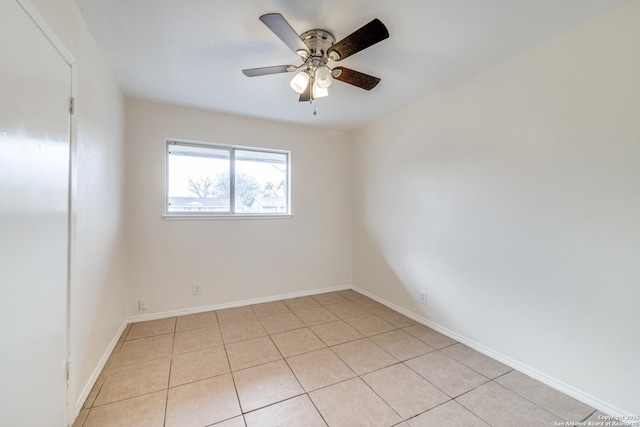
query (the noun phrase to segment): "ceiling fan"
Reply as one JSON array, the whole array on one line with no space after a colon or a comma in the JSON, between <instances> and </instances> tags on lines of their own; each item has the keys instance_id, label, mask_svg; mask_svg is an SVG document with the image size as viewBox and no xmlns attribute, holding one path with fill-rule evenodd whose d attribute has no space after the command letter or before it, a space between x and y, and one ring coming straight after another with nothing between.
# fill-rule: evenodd
<instances>
[{"instance_id":1,"label":"ceiling fan","mask_svg":"<svg viewBox=\"0 0 640 427\"><path fill-rule=\"evenodd\" d=\"M297 72L289 84L294 91L300 94L299 101L310 101L328 95L328 88L334 79L350 84L368 91L372 89L380 82L380 78L340 66L330 68L327 63L334 61L338 62L389 37L388 28L378 19L374 19L348 36L336 43L334 35L325 30L313 29L298 35L281 14L277 13L264 14L259 18L264 24L303 60L302 65L282 65L241 70L246 76L251 77L282 73Z\"/></svg>"}]
</instances>

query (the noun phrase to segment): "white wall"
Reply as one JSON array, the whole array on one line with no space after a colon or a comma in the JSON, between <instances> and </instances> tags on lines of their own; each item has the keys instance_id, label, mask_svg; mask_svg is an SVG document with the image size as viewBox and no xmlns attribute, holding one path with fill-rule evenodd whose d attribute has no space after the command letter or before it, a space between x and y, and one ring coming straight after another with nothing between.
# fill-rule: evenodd
<instances>
[{"instance_id":1,"label":"white wall","mask_svg":"<svg viewBox=\"0 0 640 427\"><path fill-rule=\"evenodd\" d=\"M350 175L351 153L350 134L212 113L165 105L129 100L127 104L127 130L128 276L129 290L127 308L130 315L138 314L137 299L145 299L148 309L144 314L237 302L252 299L340 286L351 283L351 224ZM293 218L284 219L163 220L165 196L165 142L168 138L291 150L291 201ZM192 284L201 282L203 295L192 296Z\"/></svg>"},{"instance_id":2,"label":"white wall","mask_svg":"<svg viewBox=\"0 0 640 427\"><path fill-rule=\"evenodd\" d=\"M485 72L476 77L369 126L355 135L354 157L354 284L441 326L567 388L608 412L640 413L640 395L638 391L640 340L640 73L640 1L568 33L562 37ZM429 301L426 307L417 303L417 289L427 290Z\"/></svg>"},{"instance_id":3,"label":"white wall","mask_svg":"<svg viewBox=\"0 0 640 427\"><path fill-rule=\"evenodd\" d=\"M74 152L71 239L71 356L70 405L81 405L101 360L125 319L124 231L123 227L124 193L124 100L121 92L89 33L73 0L31 0L77 61L75 132L73 144Z\"/></svg>"}]
</instances>

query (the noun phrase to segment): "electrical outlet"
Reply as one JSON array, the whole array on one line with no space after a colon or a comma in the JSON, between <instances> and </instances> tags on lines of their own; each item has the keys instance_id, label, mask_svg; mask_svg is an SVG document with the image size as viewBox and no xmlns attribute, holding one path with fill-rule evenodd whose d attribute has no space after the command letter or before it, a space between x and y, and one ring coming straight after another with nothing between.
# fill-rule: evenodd
<instances>
[{"instance_id":1,"label":"electrical outlet","mask_svg":"<svg viewBox=\"0 0 640 427\"><path fill-rule=\"evenodd\" d=\"M202 287L200 283L194 283L192 289L192 293L194 296L197 295L201 295L202 293Z\"/></svg>"},{"instance_id":2,"label":"electrical outlet","mask_svg":"<svg viewBox=\"0 0 640 427\"><path fill-rule=\"evenodd\" d=\"M424 305L428 304L427 303L427 295L426 291L423 290L419 290L419 302Z\"/></svg>"},{"instance_id":3,"label":"electrical outlet","mask_svg":"<svg viewBox=\"0 0 640 427\"><path fill-rule=\"evenodd\" d=\"M139 310L140 312L148 310L147 309L146 302L144 300L140 299L139 301L138 299L138 304Z\"/></svg>"}]
</instances>

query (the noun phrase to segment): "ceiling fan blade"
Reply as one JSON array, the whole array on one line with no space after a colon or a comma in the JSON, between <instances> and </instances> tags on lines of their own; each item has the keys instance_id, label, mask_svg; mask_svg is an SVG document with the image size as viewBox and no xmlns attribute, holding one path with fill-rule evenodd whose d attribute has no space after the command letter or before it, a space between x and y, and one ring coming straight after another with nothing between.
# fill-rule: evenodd
<instances>
[{"instance_id":1,"label":"ceiling fan blade","mask_svg":"<svg viewBox=\"0 0 640 427\"><path fill-rule=\"evenodd\" d=\"M262 68L242 69L242 73L249 77L253 77L274 74L290 72L294 71L298 68L294 65L278 65L280 66L260 67Z\"/></svg>"},{"instance_id":2,"label":"ceiling fan blade","mask_svg":"<svg viewBox=\"0 0 640 427\"><path fill-rule=\"evenodd\" d=\"M309 54L309 49L296 32L280 13L271 13L260 16L259 19L292 50L297 53L298 50L303 50Z\"/></svg>"},{"instance_id":3,"label":"ceiling fan blade","mask_svg":"<svg viewBox=\"0 0 640 427\"><path fill-rule=\"evenodd\" d=\"M307 102L311 100L311 84L307 84L307 85L304 92L300 94L299 101L300 102Z\"/></svg>"},{"instance_id":4,"label":"ceiling fan blade","mask_svg":"<svg viewBox=\"0 0 640 427\"><path fill-rule=\"evenodd\" d=\"M335 79L358 87L368 91L374 88L381 80L380 78L347 68L339 66L332 69L332 74Z\"/></svg>"},{"instance_id":5,"label":"ceiling fan blade","mask_svg":"<svg viewBox=\"0 0 640 427\"><path fill-rule=\"evenodd\" d=\"M340 61L385 39L389 37L389 33L385 25L379 19L375 19L370 22L335 44L328 49L328 53L331 58L331 52L339 56L334 60Z\"/></svg>"}]
</instances>

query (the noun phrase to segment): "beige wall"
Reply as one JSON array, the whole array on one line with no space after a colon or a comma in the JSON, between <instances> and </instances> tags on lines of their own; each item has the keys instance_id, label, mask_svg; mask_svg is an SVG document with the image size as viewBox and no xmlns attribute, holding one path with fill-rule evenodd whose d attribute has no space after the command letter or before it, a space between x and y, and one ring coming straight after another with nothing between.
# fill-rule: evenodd
<instances>
[{"instance_id":1,"label":"beige wall","mask_svg":"<svg viewBox=\"0 0 640 427\"><path fill-rule=\"evenodd\" d=\"M640 413L638 388L640 343L640 110L640 1L624 8L363 129L354 138L354 284L459 335L466 340L611 413ZM417 304L417 289L428 291L428 305Z\"/></svg>"},{"instance_id":2,"label":"beige wall","mask_svg":"<svg viewBox=\"0 0 640 427\"><path fill-rule=\"evenodd\" d=\"M71 284L71 350L70 411L74 411L73 404L81 405L104 356L126 317L125 309L124 236L123 222L124 196L124 98L102 56L89 33L73 0L31 0L77 61L76 72L76 113L74 117L74 138L72 145L74 153L72 187L71 262L70 280Z\"/></svg>"},{"instance_id":3,"label":"beige wall","mask_svg":"<svg viewBox=\"0 0 640 427\"><path fill-rule=\"evenodd\" d=\"M246 300L340 286L351 283L351 222L350 181L351 147L349 134L199 111L139 101L127 101L128 241L128 277L129 289L127 308L129 315L138 315L137 299L145 299L148 309L144 314L238 302ZM167 138L291 150L291 202L293 218L287 219L163 220L165 193L165 142ZM202 296L192 296L192 285L197 282L202 284Z\"/></svg>"}]
</instances>

